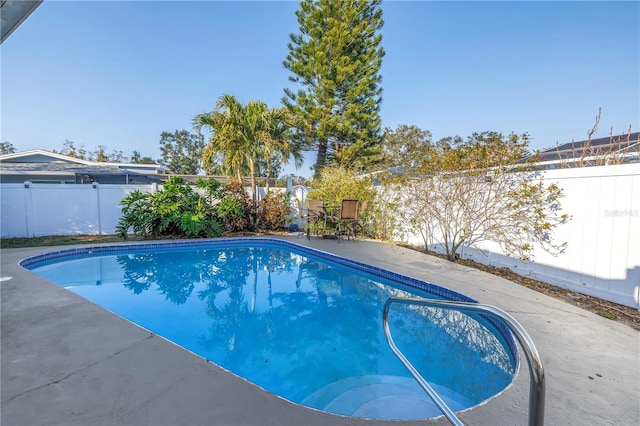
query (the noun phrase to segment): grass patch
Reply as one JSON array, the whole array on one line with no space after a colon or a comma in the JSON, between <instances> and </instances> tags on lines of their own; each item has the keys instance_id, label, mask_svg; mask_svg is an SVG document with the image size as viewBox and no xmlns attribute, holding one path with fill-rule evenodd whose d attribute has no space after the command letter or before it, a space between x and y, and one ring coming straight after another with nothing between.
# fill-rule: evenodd
<instances>
[{"instance_id":1,"label":"grass patch","mask_svg":"<svg viewBox=\"0 0 640 426\"><path fill-rule=\"evenodd\" d=\"M62 235L58 236L55 235L51 236L47 236L27 238L0 238L0 249L37 247L88 244L111 243L116 243L128 241L142 241L165 240L186 239L182 237L168 236L150 237L144 238L131 235L125 240L115 235L80 235L66 236ZM269 232L247 232L227 233L223 236L229 237L238 236L271 235L290 235L290 232L280 232L273 231Z\"/></svg>"},{"instance_id":2,"label":"grass patch","mask_svg":"<svg viewBox=\"0 0 640 426\"><path fill-rule=\"evenodd\" d=\"M596 314L602 317L612 320L617 320L618 317L616 315L609 312L603 311L597 311Z\"/></svg>"},{"instance_id":3,"label":"grass patch","mask_svg":"<svg viewBox=\"0 0 640 426\"><path fill-rule=\"evenodd\" d=\"M65 245L85 244L96 243L103 243L122 242L123 240L113 235L76 235L72 236L48 236L28 238L0 238L0 248L21 248ZM133 237L131 240L135 240Z\"/></svg>"}]
</instances>

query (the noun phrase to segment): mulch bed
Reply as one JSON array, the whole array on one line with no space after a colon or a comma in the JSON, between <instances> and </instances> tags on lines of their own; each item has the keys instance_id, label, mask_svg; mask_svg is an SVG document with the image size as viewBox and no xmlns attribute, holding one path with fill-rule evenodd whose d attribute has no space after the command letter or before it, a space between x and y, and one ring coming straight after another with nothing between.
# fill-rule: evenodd
<instances>
[{"instance_id":1,"label":"mulch bed","mask_svg":"<svg viewBox=\"0 0 640 426\"><path fill-rule=\"evenodd\" d=\"M595 297L578 293L564 288L519 275L505 267L500 268L486 265L467 259L458 259L457 263L484 271L501 277L539 292L556 298L601 316L627 325L640 332L640 311L634 308L614 303ZM430 252L429 254L446 259L446 256Z\"/></svg>"}]
</instances>

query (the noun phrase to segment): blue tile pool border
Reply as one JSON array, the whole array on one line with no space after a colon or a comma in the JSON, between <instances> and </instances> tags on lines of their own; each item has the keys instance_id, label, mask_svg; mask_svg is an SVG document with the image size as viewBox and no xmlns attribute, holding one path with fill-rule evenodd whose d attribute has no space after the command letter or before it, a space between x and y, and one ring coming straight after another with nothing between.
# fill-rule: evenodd
<instances>
[{"instance_id":1,"label":"blue tile pool border","mask_svg":"<svg viewBox=\"0 0 640 426\"><path fill-rule=\"evenodd\" d=\"M235 246L279 246L301 254L309 254L315 257L358 270L383 279L439 297L446 300L475 303L477 301L461 293L418 279L381 268L287 241L273 238L253 237L243 237L239 238L226 238L191 240L114 244L109 244L93 246L84 246L54 251L26 258L17 263L22 267L26 269L38 263L71 256L93 254L102 254L136 250L146 250L179 248L222 247L227 248ZM484 320L492 325L501 335L508 347L517 369L519 365L518 351L514 336L504 322L490 315L478 314Z\"/></svg>"}]
</instances>

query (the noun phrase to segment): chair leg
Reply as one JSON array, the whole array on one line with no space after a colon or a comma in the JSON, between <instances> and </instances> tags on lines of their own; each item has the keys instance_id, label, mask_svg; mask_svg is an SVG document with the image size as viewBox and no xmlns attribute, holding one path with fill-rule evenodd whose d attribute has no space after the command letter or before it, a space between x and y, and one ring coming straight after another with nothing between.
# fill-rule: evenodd
<instances>
[{"instance_id":1,"label":"chair leg","mask_svg":"<svg viewBox=\"0 0 640 426\"><path fill-rule=\"evenodd\" d=\"M351 236L355 242L355 224L354 222L350 222L347 226L347 232L348 240L349 240Z\"/></svg>"},{"instance_id":2,"label":"chair leg","mask_svg":"<svg viewBox=\"0 0 640 426\"><path fill-rule=\"evenodd\" d=\"M339 243L345 234L345 230L346 224L342 221L338 223L337 228L337 239Z\"/></svg>"}]
</instances>

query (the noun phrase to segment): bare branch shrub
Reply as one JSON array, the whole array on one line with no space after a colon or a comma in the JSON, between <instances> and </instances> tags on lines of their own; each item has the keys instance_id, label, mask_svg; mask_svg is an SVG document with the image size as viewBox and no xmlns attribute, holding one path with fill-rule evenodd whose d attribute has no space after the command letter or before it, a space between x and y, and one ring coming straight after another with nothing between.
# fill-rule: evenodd
<instances>
[{"instance_id":1,"label":"bare branch shrub","mask_svg":"<svg viewBox=\"0 0 640 426\"><path fill-rule=\"evenodd\" d=\"M499 244L505 254L528 259L533 251L533 243L539 243L544 249L556 254L564 250L566 243L556 244L553 240L553 230L569 218L560 212L561 189L556 185L545 185L540 174L528 169L526 165L516 166L516 162L526 155L529 141L528 135L509 135L505 137L500 133L486 132L479 134L474 134L465 141L460 138L448 138L431 145L430 151L421 165L405 175L402 208L405 213L405 223L422 236L426 249L430 242L437 241L443 244L448 259L454 261L458 258L460 249L464 246L475 246L484 241L491 241Z\"/></svg>"},{"instance_id":2,"label":"bare branch shrub","mask_svg":"<svg viewBox=\"0 0 640 426\"><path fill-rule=\"evenodd\" d=\"M597 132L601 117L601 108L599 108L593 126L587 133L587 137L584 141L577 144L572 140L570 150L560 149L561 145L556 145L556 150L560 163L561 168L598 166L623 164L628 159L629 153L628 149L631 148L631 138L632 134L630 126L625 134L614 136L613 132L613 128L610 128L608 143L603 143L599 139L596 144L593 137ZM640 160L640 150L636 149L636 151L631 153L635 158L636 161Z\"/></svg>"}]
</instances>

